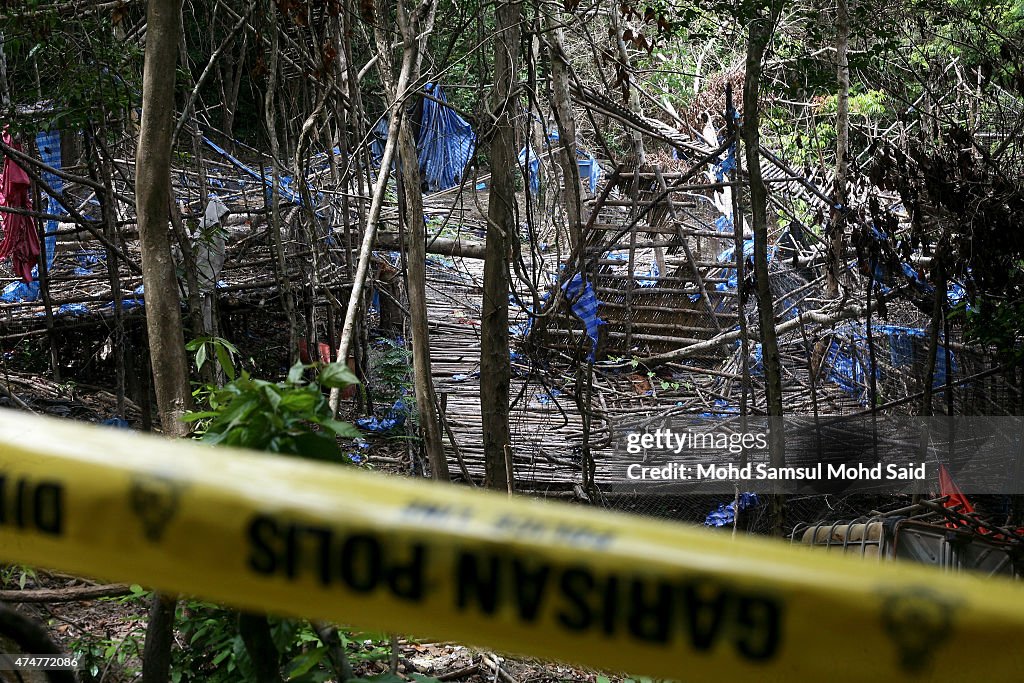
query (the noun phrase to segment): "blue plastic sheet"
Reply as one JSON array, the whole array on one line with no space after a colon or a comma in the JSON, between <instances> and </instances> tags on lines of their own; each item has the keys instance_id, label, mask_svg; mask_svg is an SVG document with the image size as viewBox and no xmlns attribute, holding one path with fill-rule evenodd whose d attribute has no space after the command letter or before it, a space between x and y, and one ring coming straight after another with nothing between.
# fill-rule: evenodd
<instances>
[{"instance_id":1,"label":"blue plastic sheet","mask_svg":"<svg viewBox=\"0 0 1024 683\"><path fill-rule=\"evenodd\" d=\"M658 279L638 279L637 281L640 287L655 287L658 283ZM660 277L660 270L656 262L652 262L650 271L647 277L656 278Z\"/></svg>"},{"instance_id":2,"label":"blue plastic sheet","mask_svg":"<svg viewBox=\"0 0 1024 683\"><path fill-rule=\"evenodd\" d=\"M57 310L57 315L83 315L88 314L89 310L84 304L79 303L62 304Z\"/></svg>"},{"instance_id":3,"label":"blue plastic sheet","mask_svg":"<svg viewBox=\"0 0 1024 683\"><path fill-rule=\"evenodd\" d=\"M723 182L727 174L736 169L735 142L727 150L725 158L715 164L714 169L715 175L718 182Z\"/></svg>"},{"instance_id":4,"label":"blue plastic sheet","mask_svg":"<svg viewBox=\"0 0 1024 683\"><path fill-rule=\"evenodd\" d=\"M598 183L602 174L602 170L594 156L583 152L577 152L581 157L585 155L587 157L578 159L578 165L581 178L586 179L591 193L595 193L597 188Z\"/></svg>"},{"instance_id":5,"label":"blue plastic sheet","mask_svg":"<svg viewBox=\"0 0 1024 683\"><path fill-rule=\"evenodd\" d=\"M598 341L599 329L605 322L598 316L599 302L595 293L590 283L585 282L581 274L577 273L561 287L571 304L571 310L584 324L586 332L592 343L592 348L587 357L590 362L594 362Z\"/></svg>"},{"instance_id":6,"label":"blue plastic sheet","mask_svg":"<svg viewBox=\"0 0 1024 683\"><path fill-rule=\"evenodd\" d=\"M531 146L528 145L521 150L518 156L518 163L520 171L528 176L529 182L530 193L534 195L539 194L540 184L540 165L539 158Z\"/></svg>"},{"instance_id":7,"label":"blue plastic sheet","mask_svg":"<svg viewBox=\"0 0 1024 683\"><path fill-rule=\"evenodd\" d=\"M204 135L203 140L208 146L230 162L240 170L262 183L265 182L265 188L269 198L272 191L272 172L261 173L245 164L212 141ZM278 193L292 204L301 205L301 200L297 193L291 189L292 178L288 176L279 176L280 180L278 188Z\"/></svg>"},{"instance_id":8,"label":"blue plastic sheet","mask_svg":"<svg viewBox=\"0 0 1024 683\"><path fill-rule=\"evenodd\" d=\"M460 184L466 167L471 159L476 145L476 136L469 123L449 107L444 105L447 100L445 93L439 85L427 82L423 90L434 99L423 98L419 125L415 130L418 161L423 180L429 192L440 191ZM374 164L379 166L382 160L389 127L389 118L381 118L374 127L372 132L371 153Z\"/></svg>"},{"instance_id":9,"label":"blue plastic sheet","mask_svg":"<svg viewBox=\"0 0 1024 683\"><path fill-rule=\"evenodd\" d=\"M56 169L62 169L61 138L60 131L42 131L37 134L36 143L42 162ZM56 235L59 225L57 219L49 219L46 224L44 245L48 269L52 268L56 245ZM57 193L61 193L63 189L63 178L49 171L43 171L42 176L44 181ZM49 196L46 212L53 215L66 215L65 210L54 196Z\"/></svg>"},{"instance_id":10,"label":"blue plastic sheet","mask_svg":"<svg viewBox=\"0 0 1024 683\"><path fill-rule=\"evenodd\" d=\"M721 291L733 290L737 288L737 272L735 268L723 268L718 278L726 278L728 282L720 282L716 284L716 290ZM717 259L721 263L734 263L734 248L730 247L722 252ZM754 239L744 240L743 247L743 253L744 259L753 257L754 247Z\"/></svg>"},{"instance_id":11,"label":"blue plastic sheet","mask_svg":"<svg viewBox=\"0 0 1024 683\"><path fill-rule=\"evenodd\" d=\"M6 286L0 293L0 300L5 302L34 301L39 297L39 284L37 280L33 280L33 282L27 284L21 281L14 282Z\"/></svg>"},{"instance_id":12,"label":"blue plastic sheet","mask_svg":"<svg viewBox=\"0 0 1024 683\"><path fill-rule=\"evenodd\" d=\"M714 527L720 527L731 526L734 522L736 518L736 500L735 500L726 505L721 504L714 510L708 513L705 522L705 526ZM739 509L741 512L754 507L760 504L757 494L749 492L743 492L738 496Z\"/></svg>"},{"instance_id":13,"label":"blue plastic sheet","mask_svg":"<svg viewBox=\"0 0 1024 683\"><path fill-rule=\"evenodd\" d=\"M424 98L417 145L420 168L429 191L440 191L460 184L464 171L472 156L476 142L476 137L469 123L450 108L436 101ZM439 85L427 82L424 91L440 102L447 102L447 98Z\"/></svg>"},{"instance_id":14,"label":"blue plastic sheet","mask_svg":"<svg viewBox=\"0 0 1024 683\"><path fill-rule=\"evenodd\" d=\"M376 433L387 433L403 426L405 421L408 410L404 402L400 399L396 401L383 419L374 416L358 418L355 421L356 426L364 430Z\"/></svg>"},{"instance_id":15,"label":"blue plastic sheet","mask_svg":"<svg viewBox=\"0 0 1024 683\"><path fill-rule=\"evenodd\" d=\"M883 336L888 340L891 364L896 367L909 367L914 363L915 357L923 360L927 358L927 334L924 329L903 327L892 325L881 325L873 328L873 333L878 336ZM953 351L949 351L949 369L946 363L946 349L940 337L940 344L937 350L933 382L933 387L944 385L947 381L947 376L957 371L956 357Z\"/></svg>"}]
</instances>

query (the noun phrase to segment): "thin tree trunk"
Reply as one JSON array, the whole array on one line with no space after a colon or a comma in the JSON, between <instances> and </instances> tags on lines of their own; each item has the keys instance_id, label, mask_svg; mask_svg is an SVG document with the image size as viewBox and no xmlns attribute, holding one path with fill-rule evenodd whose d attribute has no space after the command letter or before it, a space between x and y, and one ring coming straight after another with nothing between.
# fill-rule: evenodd
<instances>
[{"instance_id":1,"label":"thin tree trunk","mask_svg":"<svg viewBox=\"0 0 1024 683\"><path fill-rule=\"evenodd\" d=\"M426 239L419 167L411 126L407 118L403 117L400 132L401 187L403 192L405 221L408 230L407 277L413 360L414 388L419 419L426 454L433 479L449 481L450 477L437 412L436 394L432 380L426 298Z\"/></svg>"},{"instance_id":2,"label":"thin tree trunk","mask_svg":"<svg viewBox=\"0 0 1024 683\"><path fill-rule=\"evenodd\" d=\"M573 250L583 241L582 228L581 181L577 159L576 128L573 114L569 87L568 64L565 54L562 29L556 26L556 18L546 13L544 21L547 32L547 48L551 74L552 101L561 149L558 159L563 172L563 202L566 213L570 245Z\"/></svg>"},{"instance_id":3,"label":"thin tree trunk","mask_svg":"<svg viewBox=\"0 0 1024 683\"><path fill-rule=\"evenodd\" d=\"M837 94L836 147L836 165L833 207L831 213L829 242L830 252L828 263L826 282L826 292L829 297L838 297L840 278L843 270L845 249L844 240L847 206L848 147L849 133L849 100L850 78L847 54L849 38L849 17L847 0L837 0L836 42L838 90Z\"/></svg>"},{"instance_id":4,"label":"thin tree trunk","mask_svg":"<svg viewBox=\"0 0 1024 683\"><path fill-rule=\"evenodd\" d=\"M186 436L189 430L179 417L191 407L188 366L185 352L176 274L170 246L169 220L171 147L170 138L174 107L174 78L177 59L180 0L154 0L149 3L143 87L143 109L136 163L136 206L141 245L143 278L146 295L146 313L158 406L163 432L170 436Z\"/></svg>"},{"instance_id":5,"label":"thin tree trunk","mask_svg":"<svg viewBox=\"0 0 1024 683\"><path fill-rule=\"evenodd\" d=\"M759 132L759 87L764 55L773 31L774 17L759 16L750 23L743 101L743 136L749 175L751 224L754 238L754 270L768 410L772 422L769 433L770 460L773 466L780 467L785 463L784 442L780 419L783 414L780 358L775 324L774 303L770 288L768 256L767 192L761 172ZM773 531L779 536L782 532L783 511L781 496L772 496Z\"/></svg>"},{"instance_id":6,"label":"thin tree trunk","mask_svg":"<svg viewBox=\"0 0 1024 683\"><path fill-rule=\"evenodd\" d=\"M276 92L278 83L279 45L279 34L277 22L277 4L271 4L268 8L268 30L270 34L271 48L268 70L268 82L264 105L265 123L271 151L272 184L270 201L271 233L276 256L275 262L279 287L289 325L289 364L298 358L298 342L299 336L295 297L290 278L287 271L288 267L284 241L282 233L285 227L280 211L280 181L281 153L275 111Z\"/></svg>"},{"instance_id":7,"label":"thin tree trunk","mask_svg":"<svg viewBox=\"0 0 1024 683\"><path fill-rule=\"evenodd\" d=\"M517 165L515 119L518 109L515 98L520 38L521 3L516 0L499 2L496 10L495 75L491 112L495 122L490 146L491 180L488 209L481 331L481 389L480 393L485 463L485 485L498 490L508 490L505 448L511 444L509 425L509 390L511 381L508 324L509 248L511 240L517 239L515 172Z\"/></svg>"},{"instance_id":8,"label":"thin tree trunk","mask_svg":"<svg viewBox=\"0 0 1024 683\"><path fill-rule=\"evenodd\" d=\"M623 36L623 29L619 9L619 0L611 0L610 16L615 34L617 51L623 78L628 90L628 103L630 111L641 115L641 110L638 90L633 84L630 61ZM631 147L639 169L647 161L641 132L636 127L630 127L629 136L630 134Z\"/></svg>"},{"instance_id":9,"label":"thin tree trunk","mask_svg":"<svg viewBox=\"0 0 1024 683\"><path fill-rule=\"evenodd\" d=\"M265 615L240 612L238 616L238 630L247 651L252 661L255 678L255 683L279 683L283 681L280 670L280 655L276 646L273 641L268 620Z\"/></svg>"},{"instance_id":10,"label":"thin tree trunk","mask_svg":"<svg viewBox=\"0 0 1024 683\"><path fill-rule=\"evenodd\" d=\"M171 253L168 225L172 123L174 112L174 81L178 50L178 35L181 0L151 0L148 5L147 30L143 83L143 108L136 162L136 207L141 246L143 279L146 295L146 316L156 395L163 433L177 438L187 435L189 427L179 418L192 406L174 262ZM143 654L143 683L164 683L168 680L176 598L154 593Z\"/></svg>"},{"instance_id":11,"label":"thin tree trunk","mask_svg":"<svg viewBox=\"0 0 1024 683\"><path fill-rule=\"evenodd\" d=\"M409 233L406 273L410 318L413 359L414 389L425 450L433 479L450 481L450 474L444 450L441 429L437 411L437 400L432 378L426 298L426 237L421 176L411 122L408 117L402 116L399 131L400 189L404 199L405 222ZM419 80L421 58L425 45L426 36L432 31L436 6L433 0L427 0L411 12L406 12L403 2L399 4L399 24L406 46L418 42L410 79L414 83ZM400 96L396 91L394 100Z\"/></svg>"}]
</instances>

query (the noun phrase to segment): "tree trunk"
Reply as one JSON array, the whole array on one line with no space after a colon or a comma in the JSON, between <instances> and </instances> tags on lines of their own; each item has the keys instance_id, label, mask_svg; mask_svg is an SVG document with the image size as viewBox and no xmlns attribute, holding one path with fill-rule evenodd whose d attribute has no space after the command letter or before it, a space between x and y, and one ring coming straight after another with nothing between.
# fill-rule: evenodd
<instances>
[{"instance_id":1,"label":"tree trunk","mask_svg":"<svg viewBox=\"0 0 1024 683\"><path fill-rule=\"evenodd\" d=\"M141 245L143 278L146 296L146 312L150 349L153 360L155 387L163 432L171 436L186 436L189 430L179 417L191 407L188 366L185 351L175 266L171 256L169 225L171 135L174 107L174 79L178 50L179 0L155 0L149 3L143 89L143 109L136 163L136 206Z\"/></svg>"},{"instance_id":2,"label":"tree trunk","mask_svg":"<svg viewBox=\"0 0 1024 683\"><path fill-rule=\"evenodd\" d=\"M768 411L771 422L769 434L770 461L775 468L785 464L784 442L780 419L783 414L780 358L775 324L774 303L770 287L768 262L767 190L761 172L759 132L759 85L764 54L773 32L774 16L758 16L750 24L743 99L743 134L750 188L750 206L752 230L754 238L754 271ZM777 535L782 535L782 496L774 496L772 500L772 512L774 531Z\"/></svg>"},{"instance_id":3,"label":"tree trunk","mask_svg":"<svg viewBox=\"0 0 1024 683\"><path fill-rule=\"evenodd\" d=\"M642 113L640 105L639 92L633 83L630 61L623 36L623 29L619 9L619 0L611 0L610 16L615 34L617 52L621 71L621 79L628 92L628 103L630 111L638 114ZM636 159L638 169L646 163L646 157L642 134L637 128L630 126L629 131L632 152Z\"/></svg>"},{"instance_id":4,"label":"tree trunk","mask_svg":"<svg viewBox=\"0 0 1024 683\"><path fill-rule=\"evenodd\" d=\"M280 656L278 650L273 641L268 620L265 615L240 612L238 616L238 630L247 651L252 661L255 678L255 683L282 683L283 679L280 670Z\"/></svg>"},{"instance_id":5,"label":"tree trunk","mask_svg":"<svg viewBox=\"0 0 1024 683\"><path fill-rule=\"evenodd\" d=\"M419 167L410 121L403 116L399 137L401 172L401 190L403 194L405 223L408 231L407 268L406 275L410 317L415 397L426 454L434 480L450 481L450 475L444 450L441 430L438 418L436 396L432 379L426 299L426 254L424 214Z\"/></svg>"},{"instance_id":6,"label":"tree trunk","mask_svg":"<svg viewBox=\"0 0 1024 683\"><path fill-rule=\"evenodd\" d=\"M849 21L847 0L837 0L836 42L838 90L837 94L836 145L836 164L833 206L831 212L829 243L830 250L827 271L826 290L827 296L834 298L839 297L839 287L841 274L844 269L845 251L844 239L847 210L848 143L849 135L849 100L850 78L847 54L849 38Z\"/></svg>"},{"instance_id":7,"label":"tree trunk","mask_svg":"<svg viewBox=\"0 0 1024 683\"><path fill-rule=\"evenodd\" d=\"M271 45L268 72L268 81L264 104L265 124L271 151L272 185L270 196L270 230L276 258L275 264L279 290L289 325L289 365L298 359L299 326L296 310L296 299L289 275L285 242L282 233L286 226L287 221L283 221L280 210L280 169L283 165L278 135L275 108L278 81L279 47L279 39L276 4L271 4L268 10L268 30L270 34Z\"/></svg>"},{"instance_id":8,"label":"tree trunk","mask_svg":"<svg viewBox=\"0 0 1024 683\"><path fill-rule=\"evenodd\" d=\"M516 139L514 118L518 110L516 92L518 57L520 50L520 19L523 6L516 0L499 2L496 10L495 75L491 112L495 122L490 147L491 183L488 208L481 330L481 388L481 407L485 462L485 482L488 487L507 491L506 449L511 443L508 419L510 383L511 379L508 324L509 256L510 241L517 238L515 175L517 167Z\"/></svg>"},{"instance_id":9,"label":"tree trunk","mask_svg":"<svg viewBox=\"0 0 1024 683\"><path fill-rule=\"evenodd\" d=\"M546 13L544 21L547 32L547 48L551 74L552 103L559 135L560 147L559 162L562 168L563 180L563 195L567 221L570 245L573 250L583 241L582 228L581 182L577 160L576 129L571 103L569 86L568 65L564 49L562 28L556 26L556 17Z\"/></svg>"},{"instance_id":10,"label":"tree trunk","mask_svg":"<svg viewBox=\"0 0 1024 683\"><path fill-rule=\"evenodd\" d=\"M406 279L409 302L413 359L414 389L425 449L433 479L449 481L450 475L444 451L441 429L437 413L437 401L432 379L426 299L426 240L421 176L411 121L407 116L402 116L399 131L400 190L404 199L403 206L408 238ZM432 30L436 5L432 0L428 0L410 13L399 5L399 24L406 47L414 46L416 51L409 81L415 83L419 80L420 64L426 34ZM392 99L398 100L402 93L396 91Z\"/></svg>"},{"instance_id":11,"label":"tree trunk","mask_svg":"<svg viewBox=\"0 0 1024 683\"><path fill-rule=\"evenodd\" d=\"M146 295L146 316L156 395L163 433L179 438L188 434L188 426L179 419L191 406L191 395L180 312L180 303L168 227L169 222L171 137L174 114L174 82L178 50L178 35L181 0L151 0L148 5L147 28L143 83L143 108L136 162L136 207L142 256L143 279ZM143 656L143 683L165 683L168 678L175 607L174 597L154 593Z\"/></svg>"}]
</instances>

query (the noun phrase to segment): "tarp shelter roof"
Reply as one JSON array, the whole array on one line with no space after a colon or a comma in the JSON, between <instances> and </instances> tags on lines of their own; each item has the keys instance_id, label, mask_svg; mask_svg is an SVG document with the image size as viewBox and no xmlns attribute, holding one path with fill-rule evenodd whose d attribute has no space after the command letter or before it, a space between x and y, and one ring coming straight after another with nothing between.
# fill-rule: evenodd
<instances>
[{"instance_id":1,"label":"tarp shelter roof","mask_svg":"<svg viewBox=\"0 0 1024 683\"><path fill-rule=\"evenodd\" d=\"M423 90L430 98L422 97L416 136L417 154L423 181L428 191L440 191L461 184L464 171L474 152L477 137L469 123L452 109L442 103L448 101L439 84L427 83ZM382 119L374 126L371 150L375 163L381 163L389 125L387 119Z\"/></svg>"}]
</instances>

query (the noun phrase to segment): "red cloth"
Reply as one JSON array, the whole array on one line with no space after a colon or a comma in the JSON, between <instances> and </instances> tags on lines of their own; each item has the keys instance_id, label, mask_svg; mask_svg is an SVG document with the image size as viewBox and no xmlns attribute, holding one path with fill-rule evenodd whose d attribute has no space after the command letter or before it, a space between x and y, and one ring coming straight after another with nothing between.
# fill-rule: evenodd
<instances>
[{"instance_id":1,"label":"red cloth","mask_svg":"<svg viewBox=\"0 0 1024 683\"><path fill-rule=\"evenodd\" d=\"M40 248L38 237L32 218L25 215L9 213L1 213L0 217L3 227L3 239L0 243L0 258L10 257L14 272L27 283L31 283L33 279L31 271L38 263ZM29 195L31 181L26 172L9 157L5 157L2 175L0 179L0 204L6 207L31 210L32 206ZM10 135L6 131L2 134L4 142L20 151L21 147L13 143Z\"/></svg>"},{"instance_id":2,"label":"red cloth","mask_svg":"<svg viewBox=\"0 0 1024 683\"><path fill-rule=\"evenodd\" d=\"M957 511L966 515L974 512L974 508L967 498L959 488L943 463L939 465L939 474L940 494L949 499L944 503L945 507L957 507Z\"/></svg>"}]
</instances>

